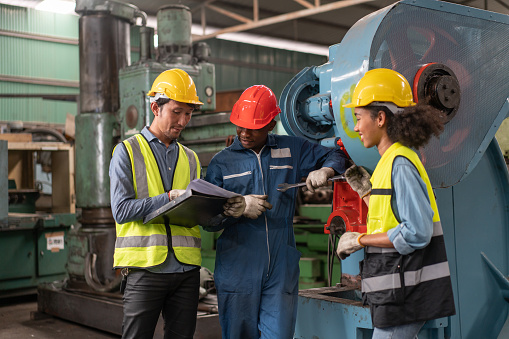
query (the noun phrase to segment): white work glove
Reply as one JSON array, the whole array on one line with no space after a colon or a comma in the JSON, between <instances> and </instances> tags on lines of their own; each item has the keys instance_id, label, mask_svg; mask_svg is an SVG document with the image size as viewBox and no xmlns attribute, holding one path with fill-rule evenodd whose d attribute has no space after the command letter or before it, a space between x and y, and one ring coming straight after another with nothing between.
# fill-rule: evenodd
<instances>
[{"instance_id":1,"label":"white work glove","mask_svg":"<svg viewBox=\"0 0 509 339\"><path fill-rule=\"evenodd\" d=\"M319 169L311 172L308 176L306 180L306 185L308 190L312 193L314 193L314 189L323 186L327 184L327 180L333 176L334 176L335 172L333 168L329 167L323 167Z\"/></svg>"},{"instance_id":2,"label":"white work glove","mask_svg":"<svg viewBox=\"0 0 509 339\"><path fill-rule=\"evenodd\" d=\"M345 259L351 254L363 248L364 246L360 244L359 240L362 236L366 235L365 233L351 232L345 232L340 238L337 249L337 253L341 260Z\"/></svg>"},{"instance_id":3,"label":"white work glove","mask_svg":"<svg viewBox=\"0 0 509 339\"><path fill-rule=\"evenodd\" d=\"M225 204L223 206L224 212L222 213L226 216L230 216L235 218L239 218L243 213L246 207L246 202L243 196L237 196L235 197L229 198Z\"/></svg>"},{"instance_id":4,"label":"white work glove","mask_svg":"<svg viewBox=\"0 0 509 339\"><path fill-rule=\"evenodd\" d=\"M347 182L353 190L357 192L361 198L363 198L371 193L372 186L370 180L371 176L364 168L354 165L346 170L344 174Z\"/></svg>"},{"instance_id":5,"label":"white work glove","mask_svg":"<svg viewBox=\"0 0 509 339\"><path fill-rule=\"evenodd\" d=\"M169 199L170 201L175 199L184 193L187 190L180 189L176 189L174 190L170 190L168 193Z\"/></svg>"},{"instance_id":6,"label":"white work glove","mask_svg":"<svg viewBox=\"0 0 509 339\"><path fill-rule=\"evenodd\" d=\"M246 195L244 197L246 205L245 209L242 215L248 218L252 219L256 219L264 212L268 209L272 209L272 205L265 200L269 197L266 195Z\"/></svg>"}]
</instances>

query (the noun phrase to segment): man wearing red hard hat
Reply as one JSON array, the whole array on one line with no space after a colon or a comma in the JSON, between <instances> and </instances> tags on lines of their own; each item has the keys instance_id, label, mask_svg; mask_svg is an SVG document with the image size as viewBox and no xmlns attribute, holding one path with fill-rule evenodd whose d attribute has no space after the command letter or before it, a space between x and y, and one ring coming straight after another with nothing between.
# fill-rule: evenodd
<instances>
[{"instance_id":1,"label":"man wearing red hard hat","mask_svg":"<svg viewBox=\"0 0 509 339\"><path fill-rule=\"evenodd\" d=\"M307 176L306 185L310 191L327 184L328 178L345 171L348 160L340 149L330 149L298 137L270 134L276 125L275 118L280 112L275 95L267 86L255 85L245 90L234 106L229 120L237 126L237 135L232 144L215 155L207 168L206 181L242 195L245 203L232 203L227 217L218 218L203 227L209 231L223 230L216 247L215 281L218 293L219 315L224 338L293 338L297 308L297 303L300 253L296 248L293 230L293 220L297 190L277 191L278 183L297 183Z\"/></svg>"}]
</instances>

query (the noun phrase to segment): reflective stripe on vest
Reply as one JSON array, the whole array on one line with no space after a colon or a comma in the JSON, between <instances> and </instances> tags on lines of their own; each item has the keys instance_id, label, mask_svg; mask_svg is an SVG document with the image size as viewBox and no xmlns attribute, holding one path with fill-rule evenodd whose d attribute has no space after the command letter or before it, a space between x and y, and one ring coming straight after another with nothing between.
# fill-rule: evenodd
<instances>
[{"instance_id":1,"label":"reflective stripe on vest","mask_svg":"<svg viewBox=\"0 0 509 339\"><path fill-rule=\"evenodd\" d=\"M432 265L426 266L419 270L404 272L404 282L405 286L414 286L423 282L441 278L450 276L448 262L443 262ZM362 292L367 293L381 291L389 289L397 289L402 287L401 282L400 274L397 273L375 277L362 279Z\"/></svg>"},{"instance_id":2,"label":"reflective stripe on vest","mask_svg":"<svg viewBox=\"0 0 509 339\"><path fill-rule=\"evenodd\" d=\"M168 242L165 224L152 223L144 225L142 220L117 225L117 237L115 245L114 267L149 267L161 264L166 258L168 250ZM130 157L133 174L133 184L137 199L142 199L159 195L165 192L158 166L148 142L140 133L124 141L125 145ZM201 237L199 227L188 228L174 225L170 225L172 236L172 245L176 258L183 263L195 265L201 265ZM198 158L194 152L185 146L178 144L179 154L173 177L172 189L185 189L190 181L201 175L201 171Z\"/></svg>"},{"instance_id":3,"label":"reflective stripe on vest","mask_svg":"<svg viewBox=\"0 0 509 339\"><path fill-rule=\"evenodd\" d=\"M368 246L364 249L366 253L395 253L398 251L394 248L384 248L378 247ZM432 237L438 236L442 236L443 232L440 221L436 222L433 222L433 232Z\"/></svg>"},{"instance_id":4,"label":"reflective stripe on vest","mask_svg":"<svg viewBox=\"0 0 509 339\"><path fill-rule=\"evenodd\" d=\"M190 236L172 236L172 245L175 247L192 247L201 248L201 239L199 238L194 237Z\"/></svg>"},{"instance_id":5,"label":"reflective stripe on vest","mask_svg":"<svg viewBox=\"0 0 509 339\"><path fill-rule=\"evenodd\" d=\"M161 234L154 234L150 236L136 236L122 237L118 237L115 246L116 248L137 247L163 246L168 246L167 239L167 235Z\"/></svg>"}]
</instances>

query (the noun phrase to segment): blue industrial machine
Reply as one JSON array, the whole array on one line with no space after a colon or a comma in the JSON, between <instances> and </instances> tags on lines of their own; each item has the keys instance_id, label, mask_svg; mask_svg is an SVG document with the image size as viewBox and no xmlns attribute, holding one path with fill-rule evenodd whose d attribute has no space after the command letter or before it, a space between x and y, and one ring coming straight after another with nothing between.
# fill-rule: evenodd
<instances>
[{"instance_id":1,"label":"blue industrial machine","mask_svg":"<svg viewBox=\"0 0 509 339\"><path fill-rule=\"evenodd\" d=\"M509 269L509 178L505 161L494 135L509 112L509 83L506 78L509 71L509 16L433 0L403 0L362 18L347 33L341 43L329 47L329 61L325 64L304 69L287 84L280 99L283 124L288 133L330 146L336 146L339 138L354 162L373 171L379 159L378 150L364 148L357 133L353 131L355 120L352 110L341 106L350 101L355 85L368 70L376 68L390 68L403 74L413 86L415 100L428 103L447 113L447 123L441 137L432 139L428 145L418 151L434 187L444 232L457 312L455 316L428 322L421 331L419 338L509 338L509 283L507 276ZM359 299L360 291L350 284L359 273L358 263L364 255L359 251L342 262L342 282L334 287L312 289L300 292L296 333L294 338L369 338L373 332L369 310Z\"/></svg>"}]
</instances>

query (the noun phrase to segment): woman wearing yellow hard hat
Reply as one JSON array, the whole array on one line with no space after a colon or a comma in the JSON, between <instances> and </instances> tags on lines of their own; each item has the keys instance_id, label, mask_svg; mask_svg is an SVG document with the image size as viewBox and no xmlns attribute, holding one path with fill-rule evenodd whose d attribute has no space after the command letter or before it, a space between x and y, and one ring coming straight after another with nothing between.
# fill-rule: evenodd
<instances>
[{"instance_id":1,"label":"woman wearing yellow hard hat","mask_svg":"<svg viewBox=\"0 0 509 339\"><path fill-rule=\"evenodd\" d=\"M367 233L348 232L341 236L336 253L343 259L364 247L365 257L361 264L362 292L364 302L370 305L374 329L373 338L414 338L427 320L455 315L453 295L440 218L430 181L423 164L414 150L425 145L433 135L437 136L442 132L444 121L441 112L431 106L413 102L411 86L402 75L390 69L375 69L367 72L355 88L351 103L343 106L353 108L357 121L354 130L359 133L365 147L377 147L381 157L371 177L364 168L356 166L349 168L345 173L346 180L368 205Z\"/></svg>"}]
</instances>

